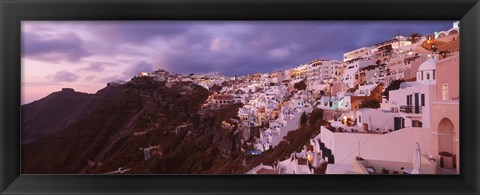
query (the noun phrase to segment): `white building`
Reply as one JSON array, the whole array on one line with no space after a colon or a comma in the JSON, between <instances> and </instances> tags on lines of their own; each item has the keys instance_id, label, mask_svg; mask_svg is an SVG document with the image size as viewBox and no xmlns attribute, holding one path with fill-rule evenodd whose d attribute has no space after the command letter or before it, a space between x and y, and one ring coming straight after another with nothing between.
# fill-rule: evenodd
<instances>
[{"instance_id":1,"label":"white building","mask_svg":"<svg viewBox=\"0 0 480 195\"><path fill-rule=\"evenodd\" d=\"M370 56L371 56L372 52L370 47L363 47L346 53L344 53L343 57L343 61L346 62L354 59L361 58L366 58Z\"/></svg>"},{"instance_id":2,"label":"white building","mask_svg":"<svg viewBox=\"0 0 480 195\"><path fill-rule=\"evenodd\" d=\"M370 96L372 91L378 86L377 84L373 83L368 83L370 84L360 85L359 86L359 87L357 91L355 92L355 96Z\"/></svg>"},{"instance_id":3,"label":"white building","mask_svg":"<svg viewBox=\"0 0 480 195\"><path fill-rule=\"evenodd\" d=\"M304 159L300 159L297 157L295 153L292 153L290 158L287 159L278 163L278 167L280 175L281 174L314 174L314 170L309 167L308 160ZM302 160L305 163L302 163L298 161Z\"/></svg>"},{"instance_id":4,"label":"white building","mask_svg":"<svg viewBox=\"0 0 480 195\"><path fill-rule=\"evenodd\" d=\"M345 72L343 74L342 79L345 84L350 88L354 88L355 86L356 79L359 79L355 77L357 76L358 77L357 73L358 73L360 69L368 66L374 64L372 59L360 59L358 60L352 61L347 63L346 66Z\"/></svg>"},{"instance_id":5,"label":"white building","mask_svg":"<svg viewBox=\"0 0 480 195\"><path fill-rule=\"evenodd\" d=\"M395 117L397 113L389 112L383 110L377 109L363 108L365 109L361 109L357 110L355 114L357 122L357 126L362 128L364 130L379 132L389 132L394 130L394 117Z\"/></svg>"},{"instance_id":6,"label":"white building","mask_svg":"<svg viewBox=\"0 0 480 195\"><path fill-rule=\"evenodd\" d=\"M355 84L362 85L375 83L379 83L380 77L380 66L378 65L368 65L368 66L361 68L355 77L356 78L355 83Z\"/></svg>"},{"instance_id":7,"label":"white building","mask_svg":"<svg viewBox=\"0 0 480 195\"><path fill-rule=\"evenodd\" d=\"M329 161L326 174L344 174L352 171L354 161L357 156L359 156L365 159L373 159L386 161L411 162L414 150L418 141L422 150L422 156L433 156L432 141L432 134L430 129L426 128L406 128L388 133L384 134L374 133L352 132L333 132L322 126L321 129L321 133L317 136L320 140L323 147L322 151L326 151L334 161ZM429 162L428 160L424 160L424 162Z\"/></svg>"},{"instance_id":8,"label":"white building","mask_svg":"<svg viewBox=\"0 0 480 195\"><path fill-rule=\"evenodd\" d=\"M291 77L291 82L289 83L293 84L297 83L303 80L307 80L308 72L311 66L309 65L311 64L303 64L299 66L292 69L291 69L290 73Z\"/></svg>"},{"instance_id":9,"label":"white building","mask_svg":"<svg viewBox=\"0 0 480 195\"><path fill-rule=\"evenodd\" d=\"M309 63L311 67L310 68L308 72L307 83L307 89L310 90L323 90L328 82L332 80L338 73L339 70L342 64L342 62L337 60L315 60Z\"/></svg>"},{"instance_id":10,"label":"white building","mask_svg":"<svg viewBox=\"0 0 480 195\"><path fill-rule=\"evenodd\" d=\"M336 110L343 111L350 111L351 109L351 102L352 98L350 98L354 95L353 93L345 92L338 92L336 100L337 108ZM333 98L332 100L334 100Z\"/></svg>"},{"instance_id":11,"label":"white building","mask_svg":"<svg viewBox=\"0 0 480 195\"><path fill-rule=\"evenodd\" d=\"M385 46L391 45L392 49L397 49L411 44L411 40L410 42L406 37L402 36L396 36L388 40L375 44L371 47L372 49L372 53L374 53L376 52L381 48Z\"/></svg>"},{"instance_id":12,"label":"white building","mask_svg":"<svg viewBox=\"0 0 480 195\"><path fill-rule=\"evenodd\" d=\"M421 64L417 72L417 78L415 82L405 82L400 85L400 89L389 91L389 100L386 106L381 106L384 108L390 108L391 111L398 112L402 115L395 119L395 129L398 129L410 127L423 127L430 128L430 102L436 99L436 82L435 77L436 63L436 59L429 59Z\"/></svg>"},{"instance_id":13,"label":"white building","mask_svg":"<svg viewBox=\"0 0 480 195\"><path fill-rule=\"evenodd\" d=\"M298 129L299 125L299 121L301 116L304 112L308 113L313 110L311 105L302 99L292 99L289 103L283 106L281 112L276 120L270 122L268 128L260 132L260 136L254 148L260 151L265 151L274 147L278 145L289 132Z\"/></svg>"}]
</instances>

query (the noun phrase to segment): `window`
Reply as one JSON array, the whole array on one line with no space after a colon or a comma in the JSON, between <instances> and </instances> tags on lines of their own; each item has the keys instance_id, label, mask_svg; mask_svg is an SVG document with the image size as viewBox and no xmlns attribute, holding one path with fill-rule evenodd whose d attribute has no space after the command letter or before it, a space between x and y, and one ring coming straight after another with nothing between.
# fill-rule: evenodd
<instances>
[{"instance_id":1,"label":"window","mask_svg":"<svg viewBox=\"0 0 480 195\"><path fill-rule=\"evenodd\" d=\"M431 79L430 78L430 74L427 73L426 76L427 76L427 80Z\"/></svg>"},{"instance_id":2,"label":"window","mask_svg":"<svg viewBox=\"0 0 480 195\"><path fill-rule=\"evenodd\" d=\"M425 94L421 94L421 105L424 106L425 106Z\"/></svg>"},{"instance_id":3,"label":"window","mask_svg":"<svg viewBox=\"0 0 480 195\"><path fill-rule=\"evenodd\" d=\"M415 99L415 105L414 103L415 107L415 113L419 113L419 107L418 109L420 101L419 100L419 93L415 93L414 97Z\"/></svg>"},{"instance_id":4,"label":"window","mask_svg":"<svg viewBox=\"0 0 480 195\"><path fill-rule=\"evenodd\" d=\"M443 85L442 83L442 100L448 100L448 83L444 83Z\"/></svg>"},{"instance_id":5,"label":"window","mask_svg":"<svg viewBox=\"0 0 480 195\"><path fill-rule=\"evenodd\" d=\"M417 120L412 120L412 127L422 127L423 125L423 123L421 121Z\"/></svg>"},{"instance_id":6,"label":"window","mask_svg":"<svg viewBox=\"0 0 480 195\"><path fill-rule=\"evenodd\" d=\"M400 117L394 117L394 130L398 130L406 127L404 125L404 121L405 122L404 118Z\"/></svg>"},{"instance_id":7,"label":"window","mask_svg":"<svg viewBox=\"0 0 480 195\"><path fill-rule=\"evenodd\" d=\"M361 116L359 116L359 123L361 123Z\"/></svg>"},{"instance_id":8,"label":"window","mask_svg":"<svg viewBox=\"0 0 480 195\"><path fill-rule=\"evenodd\" d=\"M435 70L433 70L433 79L435 79Z\"/></svg>"},{"instance_id":9,"label":"window","mask_svg":"<svg viewBox=\"0 0 480 195\"><path fill-rule=\"evenodd\" d=\"M407 96L408 100L407 105L413 105L413 103L412 99L413 95L409 95Z\"/></svg>"}]
</instances>

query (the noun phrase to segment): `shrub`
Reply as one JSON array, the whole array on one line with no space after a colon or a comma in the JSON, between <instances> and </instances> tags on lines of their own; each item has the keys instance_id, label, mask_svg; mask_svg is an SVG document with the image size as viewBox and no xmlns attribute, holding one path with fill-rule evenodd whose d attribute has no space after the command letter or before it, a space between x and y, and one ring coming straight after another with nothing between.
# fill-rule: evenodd
<instances>
[{"instance_id":1,"label":"shrub","mask_svg":"<svg viewBox=\"0 0 480 195\"><path fill-rule=\"evenodd\" d=\"M375 99L372 99L368 100L363 100L361 103L360 108L380 108L380 101L379 101Z\"/></svg>"},{"instance_id":2,"label":"shrub","mask_svg":"<svg viewBox=\"0 0 480 195\"><path fill-rule=\"evenodd\" d=\"M307 116L305 112L303 112L300 118L300 121L299 121L301 125L305 125L307 121Z\"/></svg>"},{"instance_id":3,"label":"shrub","mask_svg":"<svg viewBox=\"0 0 480 195\"><path fill-rule=\"evenodd\" d=\"M306 85L304 81L303 80L299 82L294 84L294 88L298 90L305 90L307 86Z\"/></svg>"},{"instance_id":4,"label":"shrub","mask_svg":"<svg viewBox=\"0 0 480 195\"><path fill-rule=\"evenodd\" d=\"M385 88L385 89L382 93L382 94L388 101L389 97L389 91L394 90L396 90L400 88L400 84L404 82L406 82L402 79L398 80L395 80L391 82L387 88Z\"/></svg>"},{"instance_id":5,"label":"shrub","mask_svg":"<svg viewBox=\"0 0 480 195\"><path fill-rule=\"evenodd\" d=\"M321 109L315 109L315 111L314 109L310 115L309 124L313 126L316 122L323 119L323 110Z\"/></svg>"}]
</instances>

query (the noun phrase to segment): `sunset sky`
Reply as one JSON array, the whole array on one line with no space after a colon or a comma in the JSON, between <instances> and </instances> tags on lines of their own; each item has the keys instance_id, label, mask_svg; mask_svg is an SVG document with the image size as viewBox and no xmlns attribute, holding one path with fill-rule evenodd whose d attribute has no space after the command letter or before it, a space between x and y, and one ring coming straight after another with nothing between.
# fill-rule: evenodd
<instances>
[{"instance_id":1,"label":"sunset sky","mask_svg":"<svg viewBox=\"0 0 480 195\"><path fill-rule=\"evenodd\" d=\"M342 59L343 53L362 47L368 46L392 38L398 34L407 36L413 33L427 34L452 28L452 21L381 21L344 22L332 21L313 22L287 21L282 22L262 21L237 22L233 21L167 21L149 22L127 21L84 22L76 21L28 21L22 23L22 105L42 98L64 87L69 87L82 92L93 93L106 86L107 82L118 80L128 80L141 71L152 71L160 68L179 73L197 73L222 72L228 76L270 72L297 66L313 59Z\"/></svg>"}]
</instances>

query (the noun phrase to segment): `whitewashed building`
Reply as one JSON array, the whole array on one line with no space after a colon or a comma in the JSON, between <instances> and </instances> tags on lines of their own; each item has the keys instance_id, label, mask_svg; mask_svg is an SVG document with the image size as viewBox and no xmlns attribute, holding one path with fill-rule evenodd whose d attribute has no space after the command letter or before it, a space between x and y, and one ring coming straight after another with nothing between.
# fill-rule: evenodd
<instances>
[{"instance_id":1,"label":"whitewashed building","mask_svg":"<svg viewBox=\"0 0 480 195\"><path fill-rule=\"evenodd\" d=\"M430 59L421 64L417 72L417 80L414 82L405 82L400 85L400 89L389 91L389 100L386 106L381 106L384 108L390 108L390 111L397 112L402 116L395 119L395 129L398 129L410 127L423 127L430 128L430 102L436 99L436 82L435 78L436 70L436 59Z\"/></svg>"},{"instance_id":2,"label":"whitewashed building","mask_svg":"<svg viewBox=\"0 0 480 195\"><path fill-rule=\"evenodd\" d=\"M373 60L369 59L358 59L360 60L351 61L346 64L346 68L343 74L342 79L345 84L350 88L354 88L356 83L357 78L358 80L358 76L357 74L361 68L363 68L373 64Z\"/></svg>"},{"instance_id":3,"label":"whitewashed building","mask_svg":"<svg viewBox=\"0 0 480 195\"><path fill-rule=\"evenodd\" d=\"M363 47L346 53L344 53L343 57L343 61L345 62L356 59L361 58L366 58L370 56L371 56L372 52L370 47Z\"/></svg>"}]
</instances>

